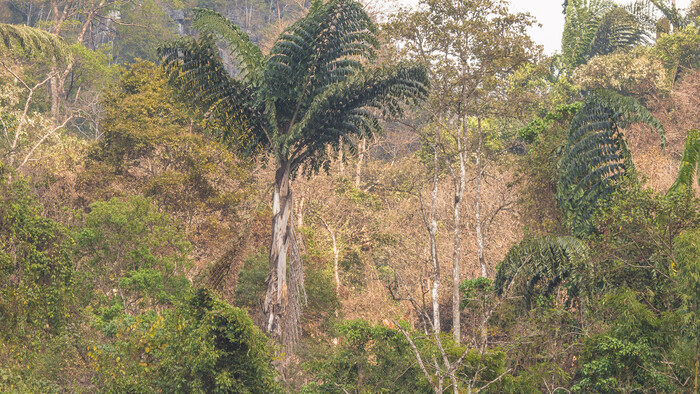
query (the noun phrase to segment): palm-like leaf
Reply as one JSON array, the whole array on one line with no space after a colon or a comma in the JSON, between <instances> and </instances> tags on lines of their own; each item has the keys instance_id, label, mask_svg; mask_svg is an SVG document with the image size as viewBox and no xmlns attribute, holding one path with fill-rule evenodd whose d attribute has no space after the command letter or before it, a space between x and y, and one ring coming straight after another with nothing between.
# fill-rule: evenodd
<instances>
[{"instance_id":1,"label":"palm-like leaf","mask_svg":"<svg viewBox=\"0 0 700 394\"><path fill-rule=\"evenodd\" d=\"M184 98L196 105L203 111L210 113L210 119L214 120L222 138L245 154L249 154L270 144L264 133L260 115L262 109L255 105L254 90L228 75L219 56L219 50L211 36L203 35L199 41L187 38L164 45L160 49L163 59L163 65L172 83L176 85Z\"/></svg>"},{"instance_id":2,"label":"palm-like leaf","mask_svg":"<svg viewBox=\"0 0 700 394\"><path fill-rule=\"evenodd\" d=\"M55 35L32 27L16 25L4 24L0 23L0 57L21 55L30 57L41 56L47 56L55 61L64 61L71 58L71 52L63 39Z\"/></svg>"},{"instance_id":3,"label":"palm-like leaf","mask_svg":"<svg viewBox=\"0 0 700 394\"><path fill-rule=\"evenodd\" d=\"M639 44L647 41L648 35L641 22L632 14L626 9L622 7L615 7L601 17L594 39L590 43L589 57L609 54L619 50L631 48Z\"/></svg>"},{"instance_id":4,"label":"palm-like leaf","mask_svg":"<svg viewBox=\"0 0 700 394\"><path fill-rule=\"evenodd\" d=\"M260 48L251 42L249 36L236 25L221 15L213 11L204 9L195 9L195 15L192 26L201 32L225 43L225 47L239 69L239 78L246 83L254 86L259 84L264 66L264 57Z\"/></svg>"},{"instance_id":5,"label":"palm-like leaf","mask_svg":"<svg viewBox=\"0 0 700 394\"><path fill-rule=\"evenodd\" d=\"M427 91L428 77L424 67L413 65L371 70L355 74L343 82L330 85L326 90L315 98L301 120L290 130L289 137L293 167L303 163L309 164L309 170L316 170L328 161L328 146L336 150L341 138L350 146L354 146L349 136L357 135L370 137L379 127L376 117L376 111L382 111L386 115L397 115L401 113L401 103L426 97Z\"/></svg>"},{"instance_id":6,"label":"palm-like leaf","mask_svg":"<svg viewBox=\"0 0 700 394\"><path fill-rule=\"evenodd\" d=\"M590 43L594 40L602 16L614 6L609 0L594 0L590 1L578 0L569 0L566 9L565 25L562 38L562 54L564 59L564 63L573 68L586 62L589 56Z\"/></svg>"},{"instance_id":7,"label":"palm-like leaf","mask_svg":"<svg viewBox=\"0 0 700 394\"><path fill-rule=\"evenodd\" d=\"M551 293L561 282L570 277L573 270L573 265L583 260L588 252L588 247L584 242L576 238L567 236L559 237L548 237L528 238L510 249L504 259L499 265L494 282L494 289L499 296L508 289L512 289L517 294L525 295L528 304L538 284L544 283L544 293ZM575 285L570 288L573 296L577 289Z\"/></svg>"},{"instance_id":8,"label":"palm-like leaf","mask_svg":"<svg viewBox=\"0 0 700 394\"><path fill-rule=\"evenodd\" d=\"M607 54L622 49L629 48L647 41L650 35L653 25L647 18L649 7L647 1L636 1L625 7L619 6L609 0L571 0L567 2L565 26L562 38L562 52L563 62L568 69L572 69L587 62L591 57Z\"/></svg>"},{"instance_id":9,"label":"palm-like leaf","mask_svg":"<svg viewBox=\"0 0 700 394\"><path fill-rule=\"evenodd\" d=\"M608 91L596 91L589 95L572 122L569 131L567 145L559 164L558 198L570 227L575 234L585 233L590 230L589 220L601 201L607 198L615 189L615 182L623 176L633 176L634 169L628 148L620 130L632 124L638 123L647 124L662 135L662 143L666 141L663 126L649 112L646 108L633 99Z\"/></svg>"},{"instance_id":10,"label":"palm-like leaf","mask_svg":"<svg viewBox=\"0 0 700 394\"><path fill-rule=\"evenodd\" d=\"M681 192L688 189L692 188L693 180L696 177L700 185L700 130L693 129L688 132L685 144L678 175L674 183L667 192L668 194Z\"/></svg>"},{"instance_id":11,"label":"palm-like leaf","mask_svg":"<svg viewBox=\"0 0 700 394\"><path fill-rule=\"evenodd\" d=\"M308 16L298 21L283 34L270 51L265 72L266 81L275 81L267 85L271 95L277 99L277 115L279 122L291 127L310 106L314 99L332 84L340 83L361 69L363 60L373 59L377 42L374 25L359 3L354 1L334 0L324 4L316 0Z\"/></svg>"}]
</instances>

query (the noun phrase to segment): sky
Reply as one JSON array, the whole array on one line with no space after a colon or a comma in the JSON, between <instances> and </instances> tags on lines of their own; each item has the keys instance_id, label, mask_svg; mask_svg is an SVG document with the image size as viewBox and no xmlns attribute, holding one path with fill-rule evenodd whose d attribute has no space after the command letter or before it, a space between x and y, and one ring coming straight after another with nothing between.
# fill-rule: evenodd
<instances>
[{"instance_id":1,"label":"sky","mask_svg":"<svg viewBox=\"0 0 700 394\"><path fill-rule=\"evenodd\" d=\"M543 46L545 54L552 54L560 49L561 36L563 31L564 23L564 16L562 13L562 6L563 0L510 0L510 7L512 12L528 12L536 18L538 22L543 27L535 27L531 28L529 33L535 42ZM418 3L418 0L386 0L388 1L397 2L402 5L412 6ZM689 6L691 0L677 0L677 8L685 8ZM632 0L622 1L615 1L620 4L627 4Z\"/></svg>"}]
</instances>

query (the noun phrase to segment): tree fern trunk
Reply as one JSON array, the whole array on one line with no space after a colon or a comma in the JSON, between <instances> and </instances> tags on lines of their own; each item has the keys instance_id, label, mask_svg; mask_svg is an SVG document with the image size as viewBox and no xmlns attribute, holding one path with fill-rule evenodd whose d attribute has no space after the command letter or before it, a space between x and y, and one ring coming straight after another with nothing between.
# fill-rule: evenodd
<instances>
[{"instance_id":1,"label":"tree fern trunk","mask_svg":"<svg viewBox=\"0 0 700 394\"><path fill-rule=\"evenodd\" d=\"M267 279L267 291L263 308L267 318L266 330L274 338L283 340L283 332L288 324L284 321L287 317L290 301L287 280L287 258L292 238L292 225L290 219L292 212L292 195L289 184L290 170L288 163L282 162L277 170L273 195L272 239L270 248L269 263L270 270Z\"/></svg>"}]
</instances>

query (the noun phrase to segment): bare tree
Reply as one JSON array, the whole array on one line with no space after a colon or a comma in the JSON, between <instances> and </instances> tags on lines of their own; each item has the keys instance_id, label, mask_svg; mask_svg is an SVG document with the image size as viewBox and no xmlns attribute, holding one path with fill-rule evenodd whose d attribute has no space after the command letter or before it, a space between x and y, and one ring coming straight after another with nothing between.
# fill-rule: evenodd
<instances>
[{"instance_id":1,"label":"bare tree","mask_svg":"<svg viewBox=\"0 0 700 394\"><path fill-rule=\"evenodd\" d=\"M538 56L539 50L525 32L526 28L534 24L534 20L527 14L510 14L504 1L480 0L475 1L459 0L422 0L417 9L408 17L404 15L394 17L385 29L401 54L430 65L429 71L433 90L427 108L435 123L440 124L444 118L447 124L460 124L460 127L442 126L445 131L457 129L457 135L453 137L455 147L446 148L445 157L453 180L455 201L453 205L454 228L453 241L453 322L455 340L461 340L459 298L461 241L460 236L460 206L465 187L467 167L468 150L475 149L474 179L475 183L474 216L478 261L482 276L488 275L485 253L485 235L483 227L483 181L486 164L486 153L481 125L482 121L513 112L512 104L505 105L508 78L522 65L529 63ZM475 136L466 132L467 122L477 122Z\"/></svg>"},{"instance_id":2,"label":"bare tree","mask_svg":"<svg viewBox=\"0 0 700 394\"><path fill-rule=\"evenodd\" d=\"M67 116L61 123L40 122L41 115L30 114L30 108L34 100L36 91L44 86L56 75L52 71L40 81L32 85L28 82L4 60L0 60L0 67L16 81L21 90L25 90L26 94L21 105L21 109L16 115L16 125L13 126L0 115L0 123L5 141L7 152L5 153L7 165L15 170L19 170L30 161L38 148L49 138L60 130L64 129L67 123L72 119L72 115ZM20 94L18 90L13 98L19 101ZM27 128L40 129L29 133ZM6 93L14 95L9 88ZM12 115L12 110L5 113Z\"/></svg>"},{"instance_id":3,"label":"bare tree","mask_svg":"<svg viewBox=\"0 0 700 394\"><path fill-rule=\"evenodd\" d=\"M486 368L485 358L489 354L487 338L479 336L474 338L467 344L459 357L448 354L438 331L433 328L430 332L416 335L398 321L393 320L394 325L403 335L409 344L418 365L435 393L442 393L446 390L445 384L447 380L453 393L459 393L459 387L466 385L468 393L478 392L501 380L512 369L507 369L495 378L487 382L481 380L482 374ZM477 331L484 332L494 313L509 295L513 281L504 290L502 297L498 297L488 288L486 292L478 297L468 301L476 301L479 305L479 311L473 311L478 315L479 321ZM400 290L389 290L395 300L409 300L418 314L425 314L426 310L412 297L410 290L406 288L405 283L400 283L393 286ZM468 376L457 372L465 366L466 356L474 352L478 355L473 373ZM422 353L415 340L426 340L438 350L438 358L431 352ZM426 315L425 321L432 322ZM396 277L397 281L401 281L401 277ZM400 289L405 289L402 293Z\"/></svg>"}]
</instances>

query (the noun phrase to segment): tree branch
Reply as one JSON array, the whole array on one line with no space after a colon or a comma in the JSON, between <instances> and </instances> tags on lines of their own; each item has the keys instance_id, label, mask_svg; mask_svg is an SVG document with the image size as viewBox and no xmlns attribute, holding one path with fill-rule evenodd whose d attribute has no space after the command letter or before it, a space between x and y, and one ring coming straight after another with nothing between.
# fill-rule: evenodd
<instances>
[{"instance_id":1,"label":"tree branch","mask_svg":"<svg viewBox=\"0 0 700 394\"><path fill-rule=\"evenodd\" d=\"M65 127L65 125L73 118L70 116L60 125L55 127L48 133L41 138L28 153L25 157L21 164L16 168L19 169L26 163L37 148L50 136L57 131Z\"/></svg>"}]
</instances>

